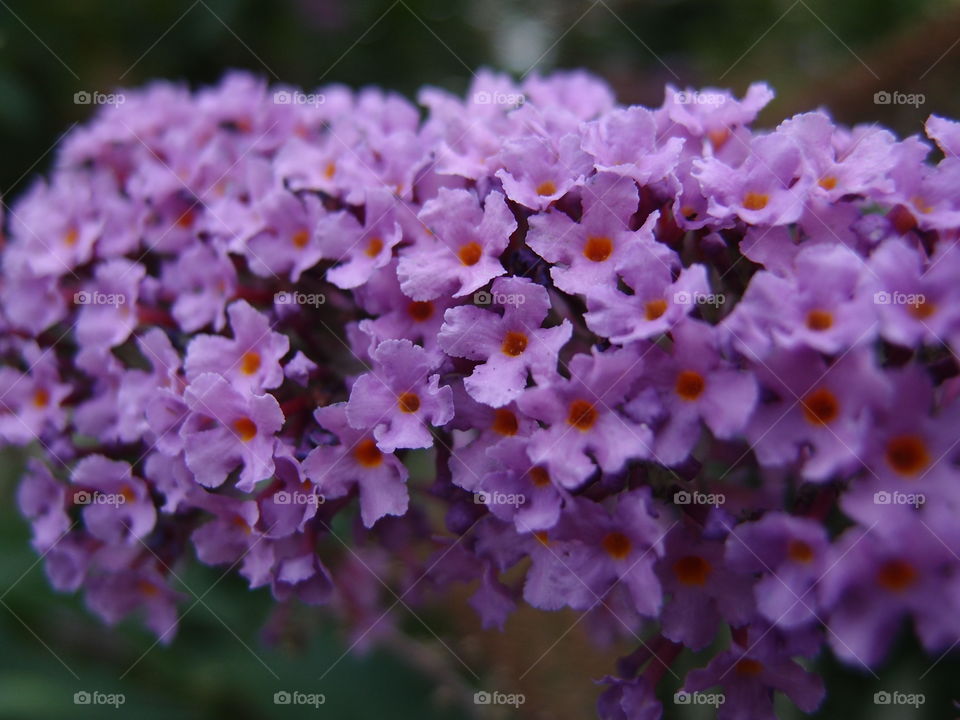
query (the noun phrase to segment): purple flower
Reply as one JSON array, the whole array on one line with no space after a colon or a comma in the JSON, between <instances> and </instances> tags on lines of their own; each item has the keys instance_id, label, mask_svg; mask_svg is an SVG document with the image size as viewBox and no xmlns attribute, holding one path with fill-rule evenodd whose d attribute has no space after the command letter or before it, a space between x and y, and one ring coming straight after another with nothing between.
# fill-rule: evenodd
<instances>
[{"instance_id":1,"label":"purple flower","mask_svg":"<svg viewBox=\"0 0 960 720\"><path fill-rule=\"evenodd\" d=\"M146 272L142 265L118 258L97 265L94 281L74 296L74 303L81 306L76 323L77 339L82 347L99 350L109 349L126 341L138 322L137 311L138 287Z\"/></svg>"},{"instance_id":2,"label":"purple flower","mask_svg":"<svg viewBox=\"0 0 960 720\"><path fill-rule=\"evenodd\" d=\"M626 259L645 253L645 259L655 262L657 256L669 255L669 251L654 241L653 228L659 216L654 212L638 231L630 231L629 224L638 207L638 191L633 181L610 174L600 174L581 188L583 212L579 222L574 222L567 214L555 209L531 218L527 242L532 249L548 261L555 264L551 271L551 276L558 288L566 292L590 295L593 289L616 284L617 274Z\"/></svg>"},{"instance_id":3,"label":"purple flower","mask_svg":"<svg viewBox=\"0 0 960 720\"><path fill-rule=\"evenodd\" d=\"M632 179L641 185L652 185L671 175L678 164L685 140L678 137L660 138L654 113L642 107L635 106L627 109L617 109L590 123L585 127L582 148L594 157L597 171L615 173Z\"/></svg>"},{"instance_id":4,"label":"purple flower","mask_svg":"<svg viewBox=\"0 0 960 720\"><path fill-rule=\"evenodd\" d=\"M48 468L37 460L31 460L28 464L27 471L17 490L17 501L20 511L30 520L33 536L32 543L37 552L46 553L71 529L71 523L66 511L66 487L54 479Z\"/></svg>"},{"instance_id":5,"label":"purple flower","mask_svg":"<svg viewBox=\"0 0 960 720\"><path fill-rule=\"evenodd\" d=\"M327 279L338 287L346 289L357 287L368 282L375 270L385 266L393 257L393 249L402 239L401 227L396 219L398 202L393 195L383 190L368 190L364 210L364 225L360 224L353 215L345 211L328 216L322 223L318 233L332 245L345 249L334 258L340 263L326 272Z\"/></svg>"},{"instance_id":6,"label":"purple flower","mask_svg":"<svg viewBox=\"0 0 960 720\"><path fill-rule=\"evenodd\" d=\"M384 515L402 515L406 512L409 500L406 485L408 474L406 467L391 453L381 452L371 430L356 429L347 422L347 403L338 403L315 410L314 415L317 423L334 434L340 444L319 446L310 451L303 463L304 474L315 483L325 498L342 497L356 487L359 493L362 520L366 527L371 527Z\"/></svg>"},{"instance_id":7,"label":"purple flower","mask_svg":"<svg viewBox=\"0 0 960 720\"><path fill-rule=\"evenodd\" d=\"M684 687L688 691L700 691L719 685L723 688L724 701L717 711L717 720L778 720L774 709L773 693L777 691L785 694L804 712L810 713L817 709L824 698L825 692L822 680L815 674L806 670L782 649L777 647L773 638L760 639L745 649L735 647L716 655L705 668L692 670L687 676Z\"/></svg>"},{"instance_id":8,"label":"purple flower","mask_svg":"<svg viewBox=\"0 0 960 720\"><path fill-rule=\"evenodd\" d=\"M492 284L492 296L503 308L503 315L467 305L447 310L438 336L439 344L447 354L480 362L465 380L465 387L473 398L494 407L502 407L521 395L531 375L538 384L545 384L555 377L559 351L572 335L572 325L566 320L556 327L540 328L550 309L550 300L546 290L524 278L499 278Z\"/></svg>"},{"instance_id":9,"label":"purple flower","mask_svg":"<svg viewBox=\"0 0 960 720\"><path fill-rule=\"evenodd\" d=\"M922 250L909 246L904 240L897 238L885 241L870 256L869 267L876 279L873 299L880 319L880 334L890 342L909 347L914 347L921 344L938 344L946 340L955 341L960 323L960 291L955 280L960 270L960 254L953 245L939 247L935 255L928 259Z\"/></svg>"},{"instance_id":10,"label":"purple flower","mask_svg":"<svg viewBox=\"0 0 960 720\"><path fill-rule=\"evenodd\" d=\"M883 405L890 394L890 383L879 371L870 351L854 350L843 355L829 367L816 352L802 349L792 351L780 351L767 358L756 371L765 399L756 409L746 433L760 464L764 466L780 466L803 459L802 475L807 480L824 481L856 469L860 463L877 409Z\"/></svg>"},{"instance_id":11,"label":"purple flower","mask_svg":"<svg viewBox=\"0 0 960 720\"><path fill-rule=\"evenodd\" d=\"M154 527L156 520L156 511L144 480L132 475L129 463L113 461L102 455L91 455L79 461L73 469L71 479L74 487L72 500L74 504L83 506L84 525L89 533L105 543L126 543L131 544L143 539Z\"/></svg>"},{"instance_id":12,"label":"purple flower","mask_svg":"<svg viewBox=\"0 0 960 720\"><path fill-rule=\"evenodd\" d=\"M657 391L657 400L651 403L645 395L639 395L629 409L641 417L652 417L665 414L665 423L657 430L654 454L658 461L668 465L680 463L687 458L699 438L701 418L717 437L728 440L742 431L751 415L757 399L757 385L752 373L738 370L720 356L716 330L705 323L688 319L682 321L672 329L673 351L668 354L655 347L645 359L646 369L644 375Z\"/></svg>"},{"instance_id":13,"label":"purple flower","mask_svg":"<svg viewBox=\"0 0 960 720\"><path fill-rule=\"evenodd\" d=\"M628 294L609 286L601 286L592 293L584 319L592 331L620 345L625 345L634 341L648 339L667 332L695 309L700 299L714 297L709 291L706 269L703 265L693 265L680 271L674 280L673 268L659 257L651 256L645 249L636 255L648 254L647 262L633 262L621 270L622 279L632 293Z\"/></svg>"},{"instance_id":14,"label":"purple flower","mask_svg":"<svg viewBox=\"0 0 960 720\"><path fill-rule=\"evenodd\" d=\"M383 453L391 453L398 448L415 448L432 446L432 438L427 425L442 426L454 416L450 387L439 387L439 375L433 372L436 367L425 351L407 340L388 340L381 343L373 353L374 370L358 377L352 388L345 412L350 425L359 430L371 428L378 447Z\"/></svg>"},{"instance_id":15,"label":"purple flower","mask_svg":"<svg viewBox=\"0 0 960 720\"><path fill-rule=\"evenodd\" d=\"M755 225L782 225L798 221L811 184L803 166L801 153L793 139L781 132L754 138L750 144L748 157L738 167L732 167L716 158L706 159L695 164L694 174L700 181L703 194L710 200L708 213L721 219L736 215L744 222Z\"/></svg>"},{"instance_id":16,"label":"purple flower","mask_svg":"<svg viewBox=\"0 0 960 720\"><path fill-rule=\"evenodd\" d=\"M618 678L607 677L601 682L610 686L598 697L597 710L600 720L661 720L663 712L663 708L654 691L644 676L631 680L625 680Z\"/></svg>"},{"instance_id":17,"label":"purple flower","mask_svg":"<svg viewBox=\"0 0 960 720\"><path fill-rule=\"evenodd\" d=\"M664 608L661 618L661 631L664 636L695 650L703 649L712 642L722 620L735 626L748 622L753 612L752 588L747 574L735 571L725 563L723 543L712 539L701 539L686 526L674 526L667 536L663 557L658 560L656 570L665 591L671 598Z\"/></svg>"},{"instance_id":18,"label":"purple flower","mask_svg":"<svg viewBox=\"0 0 960 720\"><path fill-rule=\"evenodd\" d=\"M818 620L815 588L826 566L829 545L825 529L815 521L773 511L757 521L740 524L731 532L726 541L726 563L737 572L759 574L760 578L753 587L758 612L773 625L789 628L810 624Z\"/></svg>"},{"instance_id":19,"label":"purple flower","mask_svg":"<svg viewBox=\"0 0 960 720\"><path fill-rule=\"evenodd\" d=\"M259 481L268 478L273 472L274 435L280 430L285 417L273 395L255 395L242 393L221 376L213 373L204 373L197 376L184 391L184 400L190 413L180 430L187 463L198 483L206 487L217 487L223 483L232 470L241 467L236 487L242 491L250 491Z\"/></svg>"},{"instance_id":20,"label":"purple flower","mask_svg":"<svg viewBox=\"0 0 960 720\"><path fill-rule=\"evenodd\" d=\"M754 274L740 304L722 321L722 326L739 348L750 358L764 358L775 344L787 348L805 345L826 354L837 354L841 349L866 343L872 339L876 331L877 321L864 260L843 246L815 245L800 251L795 258L793 275L786 279L764 271Z\"/></svg>"},{"instance_id":21,"label":"purple flower","mask_svg":"<svg viewBox=\"0 0 960 720\"><path fill-rule=\"evenodd\" d=\"M571 489L580 485L594 473L597 466L606 473L619 473L629 459L651 457L652 433L646 425L628 420L616 407L624 401L642 369L641 358L629 348L601 353L577 354L569 363L570 379L559 379L550 385L527 390L518 400L519 409L544 423L548 426L536 432L530 441L528 452L531 461L548 469L550 475L560 486Z\"/></svg>"},{"instance_id":22,"label":"purple flower","mask_svg":"<svg viewBox=\"0 0 960 720\"><path fill-rule=\"evenodd\" d=\"M910 616L923 647L933 653L943 652L960 636L960 588L958 581L956 553L928 528L918 529L902 516L890 513L884 522L877 522L869 528L854 527L845 532L834 545L827 564L827 569L818 587L819 599L826 611L830 630L827 639L834 653L843 661L859 667L875 667L884 656L904 619Z\"/></svg>"},{"instance_id":23,"label":"purple flower","mask_svg":"<svg viewBox=\"0 0 960 720\"><path fill-rule=\"evenodd\" d=\"M662 527L659 521L651 514L649 493L639 490L621 496L615 508L609 512L599 505L583 499L573 499L558 527L534 546L531 565L524 588L524 597L530 604L543 609L557 609L564 606L582 610L601 604L603 596L615 585L622 582L629 591L637 611L648 616L656 615L661 605L661 588L653 569L655 560L661 552Z\"/></svg>"},{"instance_id":24,"label":"purple flower","mask_svg":"<svg viewBox=\"0 0 960 720\"><path fill-rule=\"evenodd\" d=\"M481 208L475 195L465 190L441 189L437 197L425 203L419 215L420 220L430 229L432 234L402 251L397 270L403 292L414 300L424 301L434 299L443 294L452 292L453 297L460 297L476 291L492 279L506 273L499 259L517 225L502 195L494 190L487 195Z\"/></svg>"},{"instance_id":25,"label":"purple flower","mask_svg":"<svg viewBox=\"0 0 960 720\"><path fill-rule=\"evenodd\" d=\"M220 373L239 389L257 392L278 387L283 382L283 370L279 361L289 351L289 338L283 334L273 331L269 319L253 308L245 301L241 300L232 303L228 310L233 338L211 335L197 335L188 347L184 364L187 378L192 382L203 373Z\"/></svg>"},{"instance_id":26,"label":"purple flower","mask_svg":"<svg viewBox=\"0 0 960 720\"><path fill-rule=\"evenodd\" d=\"M542 210L580 184L593 169L591 158L580 149L580 138L573 134L567 134L555 140L535 134L526 137L505 140L500 156L501 169L496 173L508 198L533 210Z\"/></svg>"}]
</instances>

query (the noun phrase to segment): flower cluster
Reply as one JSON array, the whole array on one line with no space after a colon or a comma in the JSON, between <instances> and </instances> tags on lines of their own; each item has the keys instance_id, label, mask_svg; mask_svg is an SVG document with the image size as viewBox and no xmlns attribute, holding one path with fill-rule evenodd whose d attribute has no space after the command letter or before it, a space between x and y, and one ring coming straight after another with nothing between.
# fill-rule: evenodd
<instances>
[{"instance_id":1,"label":"flower cluster","mask_svg":"<svg viewBox=\"0 0 960 720\"><path fill-rule=\"evenodd\" d=\"M182 597L172 568L185 556L235 569L254 587L269 586L277 600L329 604L368 643L381 632L382 573L406 589L468 582L484 626L501 626L520 600L538 608L583 610L597 638L635 638L642 647L607 682L598 709L606 719L662 716L655 688L679 650L721 645L713 660L684 679L689 693L719 687L725 696L719 718L772 718L775 691L811 712L824 696L823 684L803 666L825 643L847 664L872 667L883 659L900 625L909 620L925 650L938 654L960 640L960 447L960 250L960 124L931 116L925 130L944 158L933 162L931 142L870 127L840 128L822 111L797 115L768 132L750 129L773 93L753 84L742 99L711 89L712 103L687 103L697 92L669 87L660 108L619 107L605 85L577 71L515 82L483 71L463 99L433 88L418 95L426 114L401 97L372 89L321 88L314 104L289 103L290 92L238 73L198 93L164 83L133 93L66 137L49 181L38 181L9 211L0 290L0 441L40 446L19 489L19 503L55 589L84 592L91 610L110 624L138 611L161 640L171 639ZM413 544L431 547L425 565ZM424 484L424 458L436 466Z\"/></svg>"}]
</instances>

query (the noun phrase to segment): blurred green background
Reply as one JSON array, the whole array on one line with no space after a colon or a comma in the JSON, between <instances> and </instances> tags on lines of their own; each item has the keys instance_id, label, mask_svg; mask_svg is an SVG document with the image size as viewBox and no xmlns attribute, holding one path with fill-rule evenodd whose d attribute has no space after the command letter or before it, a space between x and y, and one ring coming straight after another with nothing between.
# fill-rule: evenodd
<instances>
[{"instance_id":1,"label":"blurred green background","mask_svg":"<svg viewBox=\"0 0 960 720\"><path fill-rule=\"evenodd\" d=\"M0 197L8 203L48 166L57 141L72 124L88 117L92 108L72 102L75 91L102 91L163 77L199 84L215 82L227 68L248 68L269 78L310 88L322 83L377 84L411 94L424 83L462 92L475 68L486 65L520 76L559 67L584 67L608 79L623 101L660 104L664 84L731 87L741 93L752 80L768 80L779 94L759 120L768 126L795 112L825 105L844 123L883 122L903 134L919 132L928 113L960 116L955 78L960 70L960 4L946 0L599 0L595 2L492 0L140 0L123 4L114 0L0 0ZM439 719L498 715L462 703L465 686L527 693L527 704L499 715L551 719L589 717L597 690L591 681L612 670L616 650L591 650L579 628L565 636L521 682L516 679L576 620L576 615L519 613L503 635L480 632L463 595L422 615L452 649L485 674L478 683L415 619L405 618L415 644L342 660L320 685L318 675L344 652L343 635L321 614L303 609L278 638L264 636L272 604L267 592L248 592L240 579L197 566L177 570L196 593L212 592L184 618L178 639L168 648L155 647L121 680L120 676L154 641L134 624L109 632L87 614L78 599L52 594L29 546L27 528L15 511L14 490L18 459L0 455L0 647L0 718L147 717L218 718L302 717ZM822 661L831 693L820 718L949 718L960 664L947 657L920 679L931 663L906 639L877 677L838 668L829 658ZM275 690L324 691L329 702L317 710L274 706ZM926 693L927 703L919 709L875 707L872 693L882 689ZM74 706L74 691L124 692L127 704L119 711ZM882 90L925 95L920 107L875 104L874 93ZM668 705L667 718L710 717Z\"/></svg>"}]
</instances>

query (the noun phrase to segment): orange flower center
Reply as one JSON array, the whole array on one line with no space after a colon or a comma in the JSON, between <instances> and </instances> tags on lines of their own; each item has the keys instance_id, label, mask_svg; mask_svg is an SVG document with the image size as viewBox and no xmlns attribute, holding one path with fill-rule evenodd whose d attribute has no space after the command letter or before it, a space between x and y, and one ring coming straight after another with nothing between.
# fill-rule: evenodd
<instances>
[{"instance_id":1,"label":"orange flower center","mask_svg":"<svg viewBox=\"0 0 960 720\"><path fill-rule=\"evenodd\" d=\"M186 210L177 218L176 223L177 226L183 229L187 229L192 226L196 218L196 212L191 208Z\"/></svg>"},{"instance_id":2,"label":"orange flower center","mask_svg":"<svg viewBox=\"0 0 960 720\"><path fill-rule=\"evenodd\" d=\"M673 570L678 580L683 584L689 586L702 586L706 584L708 578L712 571L711 565L703 558L697 555L688 555L680 558L674 563Z\"/></svg>"},{"instance_id":3,"label":"orange flower center","mask_svg":"<svg viewBox=\"0 0 960 720\"><path fill-rule=\"evenodd\" d=\"M916 475L930 463L930 457L923 439L918 435L908 434L894 437L888 441L886 449L886 459L890 466L901 475L912 476Z\"/></svg>"},{"instance_id":4,"label":"orange flower center","mask_svg":"<svg viewBox=\"0 0 960 720\"><path fill-rule=\"evenodd\" d=\"M795 539L790 541L787 552L790 559L801 564L809 564L814 558L814 552L811 546L804 541Z\"/></svg>"},{"instance_id":5,"label":"orange flower center","mask_svg":"<svg viewBox=\"0 0 960 720\"><path fill-rule=\"evenodd\" d=\"M544 181L537 186L536 191L538 195L543 196L549 196L554 194L557 192L557 188L555 184L551 181Z\"/></svg>"},{"instance_id":6,"label":"orange flower center","mask_svg":"<svg viewBox=\"0 0 960 720\"><path fill-rule=\"evenodd\" d=\"M703 392L705 388L705 378L699 373L692 370L684 370L678 374L675 389L676 392L683 400L690 401L696 400Z\"/></svg>"},{"instance_id":7,"label":"orange flower center","mask_svg":"<svg viewBox=\"0 0 960 720\"><path fill-rule=\"evenodd\" d=\"M49 403L50 399L49 392L42 388L36 390L33 396L33 404L38 408L45 408Z\"/></svg>"},{"instance_id":8,"label":"orange flower center","mask_svg":"<svg viewBox=\"0 0 960 720\"><path fill-rule=\"evenodd\" d=\"M914 303L907 306L908 312L916 318L922 320L926 319L933 315L936 310L936 306L934 303L928 302L924 299L919 299Z\"/></svg>"},{"instance_id":9,"label":"orange flower center","mask_svg":"<svg viewBox=\"0 0 960 720\"><path fill-rule=\"evenodd\" d=\"M476 242L471 242L462 246L458 252L458 256L462 264L466 266L472 266L478 263L482 256L482 247Z\"/></svg>"},{"instance_id":10,"label":"orange flower center","mask_svg":"<svg viewBox=\"0 0 960 720\"><path fill-rule=\"evenodd\" d=\"M420 407L420 399L415 393L409 392L403 392L398 399L398 406L402 412L410 414L417 412Z\"/></svg>"},{"instance_id":11,"label":"orange flower center","mask_svg":"<svg viewBox=\"0 0 960 720\"><path fill-rule=\"evenodd\" d=\"M593 426L598 418L598 414L593 404L581 399L577 399L570 404L567 422L572 426L583 432L590 430Z\"/></svg>"},{"instance_id":12,"label":"orange flower center","mask_svg":"<svg viewBox=\"0 0 960 720\"><path fill-rule=\"evenodd\" d=\"M548 471L545 467L537 465L529 470L528 475L533 485L537 487L544 487L551 484L550 476Z\"/></svg>"},{"instance_id":13,"label":"orange flower center","mask_svg":"<svg viewBox=\"0 0 960 720\"><path fill-rule=\"evenodd\" d=\"M332 179L336 172L336 164L333 162L328 162L324 170L324 177L328 180Z\"/></svg>"},{"instance_id":14,"label":"orange flower center","mask_svg":"<svg viewBox=\"0 0 960 720\"><path fill-rule=\"evenodd\" d=\"M384 244L380 237L372 237L369 242L365 250L365 254L369 257L376 257L383 250Z\"/></svg>"},{"instance_id":15,"label":"orange flower center","mask_svg":"<svg viewBox=\"0 0 960 720\"><path fill-rule=\"evenodd\" d=\"M646 302L644 307L645 315L645 319L648 321L652 321L657 319L665 313L668 305L666 299L662 298L658 298Z\"/></svg>"},{"instance_id":16,"label":"orange flower center","mask_svg":"<svg viewBox=\"0 0 960 720\"><path fill-rule=\"evenodd\" d=\"M381 452L372 438L366 438L357 443L353 452L354 457L361 466L368 468L374 468L382 465L383 457Z\"/></svg>"},{"instance_id":17,"label":"orange flower center","mask_svg":"<svg viewBox=\"0 0 960 720\"><path fill-rule=\"evenodd\" d=\"M767 194L750 191L746 193L743 200L743 207L748 210L757 211L764 209L767 205L769 201L769 197Z\"/></svg>"},{"instance_id":18,"label":"orange flower center","mask_svg":"<svg viewBox=\"0 0 960 720\"><path fill-rule=\"evenodd\" d=\"M407 311L411 318L417 322L423 322L429 319L434 314L434 307L432 301L412 301L408 306Z\"/></svg>"},{"instance_id":19,"label":"orange flower center","mask_svg":"<svg viewBox=\"0 0 960 720\"><path fill-rule=\"evenodd\" d=\"M583 250L583 255L588 259L594 262L602 262L608 259L613 251L613 242L608 236L591 236L588 237Z\"/></svg>"},{"instance_id":20,"label":"orange flower center","mask_svg":"<svg viewBox=\"0 0 960 720\"><path fill-rule=\"evenodd\" d=\"M815 331L825 331L832 327L833 323L833 315L828 311L820 309L813 309L808 314L806 320L806 324L809 329Z\"/></svg>"},{"instance_id":21,"label":"orange flower center","mask_svg":"<svg viewBox=\"0 0 960 720\"><path fill-rule=\"evenodd\" d=\"M828 175L821 178L818 182L819 186L828 191L835 189L838 183L838 181L836 177L832 175Z\"/></svg>"},{"instance_id":22,"label":"orange flower center","mask_svg":"<svg viewBox=\"0 0 960 720\"><path fill-rule=\"evenodd\" d=\"M304 248L308 243L311 235L307 229L299 229L292 237L292 243L295 248L300 249Z\"/></svg>"},{"instance_id":23,"label":"orange flower center","mask_svg":"<svg viewBox=\"0 0 960 720\"><path fill-rule=\"evenodd\" d=\"M241 372L246 375L251 375L257 372L261 366L261 358L258 352L252 351L248 351L242 356L240 366Z\"/></svg>"},{"instance_id":24,"label":"orange flower center","mask_svg":"<svg viewBox=\"0 0 960 720\"><path fill-rule=\"evenodd\" d=\"M513 436L517 434L519 427L518 420L514 412L504 408L495 410L492 428L496 433L505 436Z\"/></svg>"},{"instance_id":25,"label":"orange flower center","mask_svg":"<svg viewBox=\"0 0 960 720\"><path fill-rule=\"evenodd\" d=\"M504 354L512 357L516 357L522 354L527 347L528 339L526 335L521 332L511 331L506 333L501 349Z\"/></svg>"},{"instance_id":26,"label":"orange flower center","mask_svg":"<svg viewBox=\"0 0 960 720\"><path fill-rule=\"evenodd\" d=\"M829 389L821 388L810 393L803 399L802 404L804 415L807 421L814 425L827 425L837 418L839 411L839 403L835 395Z\"/></svg>"},{"instance_id":27,"label":"orange flower center","mask_svg":"<svg viewBox=\"0 0 960 720\"><path fill-rule=\"evenodd\" d=\"M899 559L894 559L885 563L879 570L876 577L877 583L883 588L892 592L902 592L914 584L918 576L916 569L906 561Z\"/></svg>"},{"instance_id":28,"label":"orange flower center","mask_svg":"<svg viewBox=\"0 0 960 720\"><path fill-rule=\"evenodd\" d=\"M602 541L602 546L605 552L611 557L618 560L622 560L630 554L631 548L631 541L624 533L617 531L606 533Z\"/></svg>"},{"instance_id":29,"label":"orange flower center","mask_svg":"<svg viewBox=\"0 0 960 720\"><path fill-rule=\"evenodd\" d=\"M236 433L243 442L248 442L256 436L257 432L257 428L254 422L249 417L241 417L233 422L233 427Z\"/></svg>"},{"instance_id":30,"label":"orange flower center","mask_svg":"<svg viewBox=\"0 0 960 720\"><path fill-rule=\"evenodd\" d=\"M763 671L764 667L761 662L750 658L745 658L738 661L735 666L735 669L738 674L745 676L754 677L760 675Z\"/></svg>"},{"instance_id":31,"label":"orange flower center","mask_svg":"<svg viewBox=\"0 0 960 720\"><path fill-rule=\"evenodd\" d=\"M79 234L77 229L74 227L70 227L66 232L63 239L64 244L70 247L74 246L78 239Z\"/></svg>"}]
</instances>

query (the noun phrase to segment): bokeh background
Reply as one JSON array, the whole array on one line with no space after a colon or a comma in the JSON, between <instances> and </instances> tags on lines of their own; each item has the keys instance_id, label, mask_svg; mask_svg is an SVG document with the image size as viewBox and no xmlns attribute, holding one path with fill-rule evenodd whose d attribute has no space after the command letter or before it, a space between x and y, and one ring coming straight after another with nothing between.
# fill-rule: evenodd
<instances>
[{"instance_id":1,"label":"bokeh background","mask_svg":"<svg viewBox=\"0 0 960 720\"><path fill-rule=\"evenodd\" d=\"M92 107L73 102L77 91L102 92L163 77L198 84L213 83L229 68L242 68L308 89L326 82L383 85L410 95L425 83L463 92L476 68L488 65L519 77L560 67L584 67L608 79L623 101L660 104L664 85L733 87L739 94L753 80L770 81L778 95L758 121L769 126L795 112L825 106L843 123L881 122L904 134L918 133L929 113L960 116L960 3L949 0L441 0L82 0L0 0L0 198L8 204L48 167L59 138L90 115ZM279 619L267 592L248 592L239 578L199 566L178 567L190 608L171 647L160 647L133 623L111 632L86 613L78 599L53 594L28 543L28 530L15 511L14 489L22 458L4 453L0 465L0 719L99 717L260 718L264 717L409 718L519 717L557 720L590 718L597 690L592 681L610 671L619 648L591 648L575 614L522 612L512 618L504 635L482 632L462 593L419 614L450 651L410 613L397 614L403 637L363 655L340 658L346 646L342 630L320 612L300 608ZM829 686L828 701L817 717L858 719L953 718L960 664L954 656L926 659L906 636L877 676L838 667L828 656L818 662ZM527 702L519 710L478 708L463 700L475 688L525 693ZM325 693L328 702L318 710L274 706L273 693L283 689ZM872 694L882 689L925 693L926 703L920 709L875 706ZM123 709L74 706L74 691L124 692ZM876 92L923 95L920 105L877 104ZM712 713L668 705L666 718L711 717ZM781 718L798 717L784 703ZM425 469L414 482L429 482Z\"/></svg>"}]
</instances>

